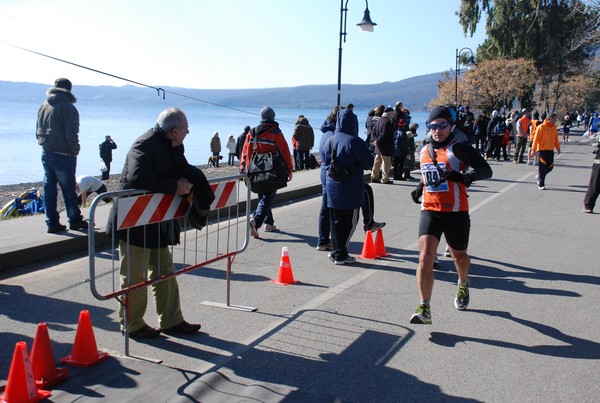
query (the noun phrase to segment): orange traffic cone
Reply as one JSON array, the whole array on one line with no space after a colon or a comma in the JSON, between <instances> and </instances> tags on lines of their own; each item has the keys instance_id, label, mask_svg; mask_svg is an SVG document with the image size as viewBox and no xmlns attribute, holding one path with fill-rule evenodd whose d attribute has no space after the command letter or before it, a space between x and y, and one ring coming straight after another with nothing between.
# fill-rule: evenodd
<instances>
[{"instance_id":1,"label":"orange traffic cone","mask_svg":"<svg viewBox=\"0 0 600 403\"><path fill-rule=\"evenodd\" d=\"M371 231L366 231L365 241L364 242L362 252L360 256L361 258L366 259L375 259L378 257L374 247L372 235Z\"/></svg>"},{"instance_id":2,"label":"orange traffic cone","mask_svg":"<svg viewBox=\"0 0 600 403\"><path fill-rule=\"evenodd\" d=\"M4 395L0 395L0 402L36 402L47 398L51 396L51 392L43 390L37 388L34 378L29 354L25 342L17 342L14 352Z\"/></svg>"},{"instance_id":3,"label":"orange traffic cone","mask_svg":"<svg viewBox=\"0 0 600 403\"><path fill-rule=\"evenodd\" d=\"M378 229L377 231L375 243L375 252L378 257L382 257L388 256L392 255L386 252L386 251L382 229Z\"/></svg>"},{"instance_id":4,"label":"orange traffic cone","mask_svg":"<svg viewBox=\"0 0 600 403\"><path fill-rule=\"evenodd\" d=\"M89 313L87 310L82 310L80 313L77 331L71 355L61 359L62 363L85 367L90 366L108 357L108 353L98 351Z\"/></svg>"},{"instance_id":5,"label":"orange traffic cone","mask_svg":"<svg viewBox=\"0 0 600 403\"><path fill-rule=\"evenodd\" d=\"M55 359L53 353L46 323L39 323L36 332L33 343L31 354L31 361L34 378L38 386L43 387L47 387L55 384L67 378L68 376L68 369L64 368L57 368Z\"/></svg>"},{"instance_id":6,"label":"orange traffic cone","mask_svg":"<svg viewBox=\"0 0 600 403\"><path fill-rule=\"evenodd\" d=\"M279 267L278 276L276 280L271 280L275 283L283 285L287 285L299 282L299 281L294 280L292 269L290 261L287 247L282 247L282 254Z\"/></svg>"}]
</instances>

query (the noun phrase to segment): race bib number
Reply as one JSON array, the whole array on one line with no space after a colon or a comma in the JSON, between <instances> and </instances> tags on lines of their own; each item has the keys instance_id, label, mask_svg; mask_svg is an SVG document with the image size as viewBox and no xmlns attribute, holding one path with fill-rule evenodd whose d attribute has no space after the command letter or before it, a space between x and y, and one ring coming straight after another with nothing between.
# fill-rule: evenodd
<instances>
[{"instance_id":1,"label":"race bib number","mask_svg":"<svg viewBox=\"0 0 600 403\"><path fill-rule=\"evenodd\" d=\"M435 186L436 181L440 180L440 172L434 164L422 164L421 170L423 178L427 192L433 193L440 192L445 192L449 190L449 187L447 181L445 181L437 186ZM442 162L438 164L442 171L446 170L445 164L446 163Z\"/></svg>"}]
</instances>

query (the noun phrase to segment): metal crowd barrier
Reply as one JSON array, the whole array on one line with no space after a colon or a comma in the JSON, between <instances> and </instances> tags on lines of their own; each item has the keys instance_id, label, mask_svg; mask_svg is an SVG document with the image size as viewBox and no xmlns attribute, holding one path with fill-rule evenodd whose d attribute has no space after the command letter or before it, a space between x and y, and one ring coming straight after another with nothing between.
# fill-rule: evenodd
<instances>
[{"instance_id":1,"label":"metal crowd barrier","mask_svg":"<svg viewBox=\"0 0 600 403\"><path fill-rule=\"evenodd\" d=\"M178 196L152 193L142 190L127 190L102 193L95 198L91 204L89 215L89 281L92 294L99 300L116 299L123 305L126 317L128 312L127 296L132 290L153 285L170 278L199 269L221 260L226 260L226 303L205 301L201 304L253 312L256 308L230 304L231 297L230 284L232 264L237 254L242 253L247 247L249 241L251 192L248 186L240 186L240 180L245 178L244 174L216 179L210 179L209 183L216 197L211 207L207 224L201 231L189 226L187 220L187 212L190 207L188 200ZM119 241L116 237L116 229L122 229L129 236L129 229L133 227L144 227L150 224L167 223L176 219L181 225L180 244L170 246L174 269L170 274L159 274L156 279L149 279L145 268L144 281L121 288L120 283L120 265L118 249ZM105 222L100 223L102 228L111 219L115 224L109 236L110 246L97 251L94 228L101 211L97 209L101 202L111 198L112 204ZM126 355L128 355L128 337L126 337ZM129 332L125 324L125 336ZM245 196L240 194L246 188ZM103 206L106 214L108 206Z\"/></svg>"}]
</instances>

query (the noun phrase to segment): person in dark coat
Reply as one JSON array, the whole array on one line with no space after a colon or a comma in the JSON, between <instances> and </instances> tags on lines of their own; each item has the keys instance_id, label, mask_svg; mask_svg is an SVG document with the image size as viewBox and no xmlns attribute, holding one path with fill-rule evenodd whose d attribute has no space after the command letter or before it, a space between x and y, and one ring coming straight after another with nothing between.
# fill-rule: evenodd
<instances>
[{"instance_id":1,"label":"person in dark coat","mask_svg":"<svg viewBox=\"0 0 600 403\"><path fill-rule=\"evenodd\" d=\"M375 158L371 174L371 183L378 183L391 184L394 182L388 177L391 170L391 161L394 150L394 136L395 128L392 121L394 109L388 106L384 111L383 116L376 122L372 138L375 146ZM381 171L381 182L378 178Z\"/></svg>"},{"instance_id":2,"label":"person in dark coat","mask_svg":"<svg viewBox=\"0 0 600 403\"><path fill-rule=\"evenodd\" d=\"M135 140L127 154L118 189L142 189L155 193L173 194L183 196L195 191L193 182L185 178L182 173L193 168L185 158L183 142L189 132L187 118L182 110L175 108L169 108L160 113L155 127ZM169 237L167 226L157 223L115 232L119 241L121 288L141 283L146 278L151 280L174 272L172 255L169 249ZM143 318L147 304L147 288L139 288L129 292L128 326L129 336L133 338L155 338L162 332L169 334L192 334L199 331L201 324L191 324L185 321L181 309L178 285L175 277L171 277L152 286L152 290L159 324L159 329L148 326ZM125 332L125 313L122 304L119 310L121 330ZM110 219L108 227L115 224Z\"/></svg>"},{"instance_id":3,"label":"person in dark coat","mask_svg":"<svg viewBox=\"0 0 600 403\"><path fill-rule=\"evenodd\" d=\"M241 156L245 141L249 131L251 130L250 126L245 126L244 130L238 137L236 141L236 158L241 161Z\"/></svg>"},{"instance_id":4,"label":"person in dark coat","mask_svg":"<svg viewBox=\"0 0 600 403\"><path fill-rule=\"evenodd\" d=\"M364 185L363 172L371 167L373 163L373 158L365 142L355 134L356 128L356 117L352 111L348 109L338 111L334 135L330 137L330 141L322 143L321 153L324 158L326 167L325 188L327 195L327 205L330 211L332 250L328 257L337 265L350 264L356 261L355 257L349 256L347 247L358 222L359 209L364 205ZM347 172L347 177L340 182L329 175L331 168L332 158L334 158L336 165Z\"/></svg>"},{"instance_id":5,"label":"person in dark coat","mask_svg":"<svg viewBox=\"0 0 600 403\"><path fill-rule=\"evenodd\" d=\"M117 145L112 139L110 135L106 135L104 143L103 141L99 146L99 151L100 157L104 163L106 170L102 170L102 180L106 180L109 179L112 159L112 150L117 149Z\"/></svg>"},{"instance_id":6,"label":"person in dark coat","mask_svg":"<svg viewBox=\"0 0 600 403\"><path fill-rule=\"evenodd\" d=\"M54 86L47 91L47 100L39 107L36 131L37 142L43 148L42 155L42 162L44 170L44 204L46 215L47 233L56 233L65 231L67 227L60 223L57 207L57 184L61 188L66 209L70 230L88 230L88 224L84 220L77 203L76 182L75 177L78 155L80 150L79 137L79 114L77 109L74 105L76 98L71 92L72 84L67 78L57 78Z\"/></svg>"}]
</instances>

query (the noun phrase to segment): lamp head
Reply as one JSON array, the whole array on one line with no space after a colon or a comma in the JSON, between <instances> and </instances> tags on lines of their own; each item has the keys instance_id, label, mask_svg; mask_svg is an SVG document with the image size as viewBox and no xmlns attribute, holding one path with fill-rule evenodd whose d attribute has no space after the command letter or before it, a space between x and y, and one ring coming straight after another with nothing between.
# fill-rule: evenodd
<instances>
[{"instance_id":1,"label":"lamp head","mask_svg":"<svg viewBox=\"0 0 600 403\"><path fill-rule=\"evenodd\" d=\"M369 9L367 4L367 8L365 9L363 18L361 22L356 25L359 26L359 30L362 32L373 32L374 28L377 24L371 21Z\"/></svg>"}]
</instances>

